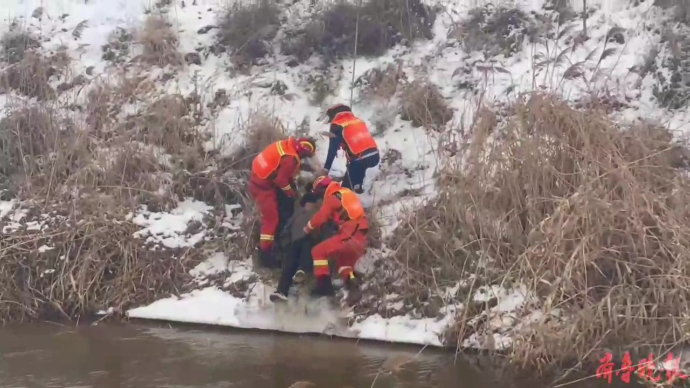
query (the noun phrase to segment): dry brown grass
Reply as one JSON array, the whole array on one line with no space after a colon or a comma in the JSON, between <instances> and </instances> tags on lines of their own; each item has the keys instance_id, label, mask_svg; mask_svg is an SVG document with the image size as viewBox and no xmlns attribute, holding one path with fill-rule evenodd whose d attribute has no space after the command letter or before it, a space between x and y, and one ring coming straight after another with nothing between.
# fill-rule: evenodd
<instances>
[{"instance_id":1,"label":"dry brown grass","mask_svg":"<svg viewBox=\"0 0 690 388\"><path fill-rule=\"evenodd\" d=\"M322 55L328 63L339 58L353 56L356 42L358 56L380 56L388 49L400 43L409 43L418 39L429 39L433 37L432 29L435 19L435 12L418 0L370 0L358 4L342 1L333 3L321 14L299 31L291 31L282 44L282 51L301 61L307 60L315 53Z\"/></svg>"},{"instance_id":2,"label":"dry brown grass","mask_svg":"<svg viewBox=\"0 0 690 388\"><path fill-rule=\"evenodd\" d=\"M14 28L5 33L0 40L0 62L6 62L10 64L14 64L20 62L24 59L26 52L36 49L40 46L40 42L28 32Z\"/></svg>"},{"instance_id":3,"label":"dry brown grass","mask_svg":"<svg viewBox=\"0 0 690 388\"><path fill-rule=\"evenodd\" d=\"M620 346L630 349L648 344L668 345L686 338L685 326L689 315L690 283L690 179L677 168L687 164L687 153L683 147L673 144L670 131L658 127L640 126L623 131L597 111L581 112L550 96L534 95L519 103L508 120L478 120L463 169L447 167L441 176L439 197L424 212L419 212L411 219L397 256L415 275L414 280L430 284L437 281L428 268L442 266L445 279L457 281L481 257L492 258L496 273L488 280L521 281L543 302L546 314L557 307L568 317L561 323L545 320L536 324L517 341L513 350L515 359L522 362L541 363L596 359L602 349Z\"/></svg>"},{"instance_id":4,"label":"dry brown grass","mask_svg":"<svg viewBox=\"0 0 690 388\"><path fill-rule=\"evenodd\" d=\"M414 126L436 130L440 130L453 116L453 110L448 107L444 98L441 94L437 86L428 80L422 79L405 85L401 98L401 119L411 121Z\"/></svg>"},{"instance_id":5,"label":"dry brown grass","mask_svg":"<svg viewBox=\"0 0 690 388\"><path fill-rule=\"evenodd\" d=\"M55 91L49 83L51 77L64 71L64 67L58 67L54 64L59 63L62 65L64 61L58 62L53 58L45 57L35 52L29 51L24 53L21 61L15 63L9 66L0 72L0 92L6 92L13 90L20 94L42 100L47 100L54 99L56 95Z\"/></svg>"},{"instance_id":6,"label":"dry brown grass","mask_svg":"<svg viewBox=\"0 0 690 388\"><path fill-rule=\"evenodd\" d=\"M184 57L178 50L179 40L177 32L173 29L172 25L164 15L158 14L151 14L145 21L142 29L137 34L137 42L142 45L143 52L140 59L147 64L164 67L169 65L175 67L184 65Z\"/></svg>"},{"instance_id":7,"label":"dry brown grass","mask_svg":"<svg viewBox=\"0 0 690 388\"><path fill-rule=\"evenodd\" d=\"M113 84L93 85L84 112L76 114L55 104L18 102L8 105L0 126L0 153L3 164L2 174L19 186L17 197L30 211L21 223L46 222L41 231L26 227L4 233L0 248L5 264L0 272L0 293L7 302L0 311L0 320L11 321L33 318L63 317L74 318L91 314L102 308L112 307L121 314L127 308L179 291L191 281L186 270L203 258L201 253L224 247L222 238L203 243L203 247L193 247L182 250L164 248L154 251L132 235L140 228L126 219L127 213L134 212L143 205L154 211L168 210L181 196L201 197L223 211L215 215L222 216L229 198L241 204L242 181L234 178L230 167L225 166L218 175L211 175L208 167L219 161L208 156L202 145L208 138L199 129L202 103L196 94L186 97L175 95L156 97L143 79L126 77ZM143 106L137 114L123 116L120 106L137 101ZM213 195L210 186L223 187L223 195ZM36 250L42 245L53 248L43 253Z\"/></svg>"},{"instance_id":8,"label":"dry brown grass","mask_svg":"<svg viewBox=\"0 0 690 388\"><path fill-rule=\"evenodd\" d=\"M399 89L399 87L406 78L402 66L402 62L395 64L388 64L388 66L371 69L361 76L355 81L354 86L358 88L360 96L367 99L375 98L386 101L390 100L396 93Z\"/></svg>"},{"instance_id":9,"label":"dry brown grass","mask_svg":"<svg viewBox=\"0 0 690 388\"><path fill-rule=\"evenodd\" d=\"M266 56L270 50L269 41L275 37L280 23L279 16L280 12L272 0L261 0L248 4L238 4L226 10L219 23L218 44L230 49L235 63L249 65Z\"/></svg>"},{"instance_id":10,"label":"dry brown grass","mask_svg":"<svg viewBox=\"0 0 690 388\"><path fill-rule=\"evenodd\" d=\"M233 164L235 169L250 172L253 158L267 146L276 141L281 140L287 137L287 131L280 120L277 118L255 112L247 121L241 130L245 133L245 142L241 150L233 156Z\"/></svg>"},{"instance_id":11,"label":"dry brown grass","mask_svg":"<svg viewBox=\"0 0 690 388\"><path fill-rule=\"evenodd\" d=\"M5 302L0 308L0 319L4 322L19 322L32 319L72 319L87 318L102 309L113 308L116 313L122 313L128 309L173 294L182 293L181 287L190 281L188 271L200 261L199 251L193 249L174 252L168 250L154 251L141 248L142 240L132 237L139 227L129 222L122 222L128 209L103 206L98 198L88 201L80 201L73 204L76 211L66 210L64 204L56 203L33 209L36 214L53 214L54 220L41 231L33 230L21 230L6 234L0 241L0 250L4 263L0 271L0 294ZM53 248L44 252L38 249L44 245Z\"/></svg>"}]
</instances>

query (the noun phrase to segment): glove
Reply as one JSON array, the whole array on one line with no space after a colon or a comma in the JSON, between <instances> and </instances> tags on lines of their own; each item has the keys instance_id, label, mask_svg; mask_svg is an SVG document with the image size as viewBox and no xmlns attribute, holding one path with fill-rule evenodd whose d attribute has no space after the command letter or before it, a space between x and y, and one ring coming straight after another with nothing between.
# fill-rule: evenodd
<instances>
[{"instance_id":1,"label":"glove","mask_svg":"<svg viewBox=\"0 0 690 388\"><path fill-rule=\"evenodd\" d=\"M315 229L311 227L311 222L308 222L307 226L304 227L303 230L306 235L309 235L314 232Z\"/></svg>"},{"instance_id":2,"label":"glove","mask_svg":"<svg viewBox=\"0 0 690 388\"><path fill-rule=\"evenodd\" d=\"M281 188L282 192L288 197L290 198L294 198L296 197L296 193L291 186L286 186L288 187Z\"/></svg>"}]
</instances>

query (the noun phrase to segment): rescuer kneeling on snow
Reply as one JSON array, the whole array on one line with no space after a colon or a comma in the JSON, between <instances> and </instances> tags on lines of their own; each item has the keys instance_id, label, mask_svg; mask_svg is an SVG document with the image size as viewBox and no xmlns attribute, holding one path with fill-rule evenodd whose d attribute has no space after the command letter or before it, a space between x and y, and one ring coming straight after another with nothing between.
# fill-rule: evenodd
<instances>
[{"instance_id":1,"label":"rescuer kneeling on snow","mask_svg":"<svg viewBox=\"0 0 690 388\"><path fill-rule=\"evenodd\" d=\"M313 295L318 296L334 296L328 258L334 259L339 274L344 281L349 292L348 297L350 304L359 293L358 280L354 271L356 262L365 255L367 242L367 233L369 226L363 207L357 195L352 191L333 181L328 177L318 177L314 183L314 189L316 193L324 193L323 204L319 212L315 214L304 229L306 233L310 233L324 225L327 221L332 219L338 227L337 234L316 245L312 250L312 254L314 262L314 274L318 280Z\"/></svg>"},{"instance_id":2,"label":"rescuer kneeling on snow","mask_svg":"<svg viewBox=\"0 0 690 388\"><path fill-rule=\"evenodd\" d=\"M338 104L326 110L326 119L330 126L330 138L329 147L324 169L329 171L340 147L345 150L347 161L347 173L341 186L353 190L359 194L363 193L363 184L367 169L377 166L380 161L380 157L376 142L369 131L366 123L353 115L350 107L342 104Z\"/></svg>"},{"instance_id":3,"label":"rescuer kneeling on snow","mask_svg":"<svg viewBox=\"0 0 690 388\"><path fill-rule=\"evenodd\" d=\"M275 268L280 266L273 253L274 239L281 221L280 208L286 209L284 217L289 218L294 210L294 204L296 193L296 185L295 180L300 171L302 159L313 156L315 152L315 140L308 138L296 139L290 136L288 139L279 141L270 145L257 155L252 164L252 172L249 184L249 192L256 203L262 218L259 246L259 264L264 267Z\"/></svg>"}]
</instances>

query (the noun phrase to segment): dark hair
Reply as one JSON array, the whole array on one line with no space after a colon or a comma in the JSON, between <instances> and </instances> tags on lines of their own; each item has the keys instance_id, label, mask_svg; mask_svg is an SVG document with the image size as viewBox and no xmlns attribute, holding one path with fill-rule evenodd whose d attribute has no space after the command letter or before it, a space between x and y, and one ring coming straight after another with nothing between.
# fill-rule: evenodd
<instances>
[{"instance_id":1,"label":"dark hair","mask_svg":"<svg viewBox=\"0 0 690 388\"><path fill-rule=\"evenodd\" d=\"M308 203L315 203L319 201L320 197L320 196L313 192L309 192L305 194L300 198L300 206L303 207Z\"/></svg>"},{"instance_id":2,"label":"dark hair","mask_svg":"<svg viewBox=\"0 0 690 388\"><path fill-rule=\"evenodd\" d=\"M328 122L332 122L336 115L340 113L347 112L352 112L351 108L349 106L342 104L337 104L327 110L326 114L328 118Z\"/></svg>"}]
</instances>

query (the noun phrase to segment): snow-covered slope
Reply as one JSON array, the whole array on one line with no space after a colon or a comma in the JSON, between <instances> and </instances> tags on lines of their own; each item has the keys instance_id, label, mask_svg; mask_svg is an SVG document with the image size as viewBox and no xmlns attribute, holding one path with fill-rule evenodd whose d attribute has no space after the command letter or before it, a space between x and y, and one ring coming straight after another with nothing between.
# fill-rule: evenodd
<instances>
[{"instance_id":1,"label":"snow-covered slope","mask_svg":"<svg viewBox=\"0 0 690 388\"><path fill-rule=\"evenodd\" d=\"M328 128L316 120L326 107L339 102L351 103L356 114L371 123L386 121L385 130L375 133L382 155L394 154L399 157L386 159L366 177L364 204L374 209L388 234L395 228L406 209L412 209L435 192L434 174L441 159L437 148L440 134L404 122L398 111L399 92L389 99L366 99L350 83L372 69L400 63L408 82L427 77L436 84L455 115L446 127L460 130L470 125L479 102L501 105L515 100L520 93L542 89L554 91L575 102L599 90L621 105L612 115L621 120L653 119L684 132L690 125L686 108L674 111L660 109L652 89L658 82L653 72L643 74L630 70L641 65L644 55L660 45L661 37L656 26L664 11L652 6L653 0L633 6L626 0L589 1L588 40L572 46L582 20L575 19L537 39L521 39L511 54L475 51L468 54L453 32L459 20L466 20L471 10L489 3L524 10L536 26L551 23L543 0L498 1L449 1L431 5L438 7L433 39L391 49L382 57L343 60L332 66L328 76L338 83L331 94L318 104L311 103L308 76L317 71L315 61L293 64L277 48L247 74L228 71L229 56L209 54L209 47L214 46L214 25L225 4L219 0L174 1L162 8L179 35L180 54L199 53L199 59L177 70L154 68L136 70L153 82L158 93L203 94L210 97L223 88L230 102L203 126L214 135L206 146L229 154L243 147L244 135L240 130L257 110L279 119L290 130L307 127L313 136ZM223 252L215 252L192 273L197 276L200 289L128 311L129 317L167 320L297 332L324 333L341 336L442 346L445 332L455 324L456 314L463 312L463 303L454 299L458 288L445 290L444 305L436 318L424 318L413 312L385 319L378 312L363 317L325 305L302 305L288 311L276 310L267 299L272 287L261 282L251 268L251 260L229 262ZM90 80L107 79L117 73L117 66L103 60L103 47L117 28L131 30L143 25L148 10L158 10L153 1L139 0L39 1L1 0L3 29L15 18L30 31L41 36L44 51L66 49L73 60L72 74L90 74ZM186 235L189 223L202 220L211 207L188 199L170 212L156 214L143 210L129 219L142 227L137 236L153 243L176 248L194 245L205 238L205 229ZM522 311L529 299L524 288L517 284L510 291L496 286L479 290L473 300L480 303L489 293L497 302L486 314L494 333L493 347L508 346L510 333L538 316ZM287 23L302 24L329 4L300 0L282 6ZM361 264L361 270L371 270L374 260L385 256L386 249L372 250ZM15 217L21 204L4 202L0 206L2 216ZM209 285L205 277L226 273L223 286ZM76 90L59 97L64 100L80 101L85 95ZM484 339L474 335L464 341L465 346L483 346ZM322 161L326 154L327 140L320 136L317 153ZM395 311L398 298L391 296L390 310ZM0 105L11 99L7 93L0 96ZM240 219L227 220L237 231ZM341 157L334 168L344 170L344 161ZM581 13L580 2L572 3L573 10ZM516 29L508 35L524 33Z\"/></svg>"}]
</instances>

